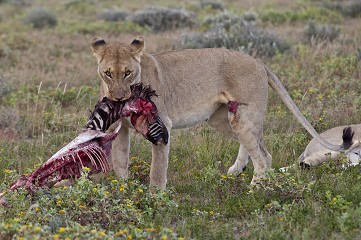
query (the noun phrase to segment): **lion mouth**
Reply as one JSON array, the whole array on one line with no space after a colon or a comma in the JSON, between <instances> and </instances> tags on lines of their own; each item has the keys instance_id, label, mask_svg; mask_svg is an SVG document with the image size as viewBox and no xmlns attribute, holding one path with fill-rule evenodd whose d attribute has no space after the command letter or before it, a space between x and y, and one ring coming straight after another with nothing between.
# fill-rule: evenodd
<instances>
[{"instance_id":1,"label":"lion mouth","mask_svg":"<svg viewBox=\"0 0 361 240\"><path fill-rule=\"evenodd\" d=\"M10 185L10 190L13 191L21 187L25 187L28 192L32 194L36 188L40 188L46 186L50 188L56 183L64 179L77 178L81 176L83 167L89 168L89 175L101 172L107 172L111 170L107 159L111 154L112 142L116 138L121 127L121 122L113 132L109 133L106 132L110 126L121 118L130 117L130 121L136 131L140 133L153 144L168 143L168 133L167 129L159 117L157 109L151 98L157 94L148 86L138 85L132 87L132 93L130 98L125 101L112 101L108 98L104 98L98 102L90 116L84 130L73 140L56 153L37 169L27 176L22 176L14 183ZM8 208L9 204L5 200L4 196L0 196L0 204Z\"/></svg>"},{"instance_id":2,"label":"lion mouth","mask_svg":"<svg viewBox=\"0 0 361 240\"><path fill-rule=\"evenodd\" d=\"M133 95L132 91L131 91L127 93L126 93L124 97L115 97L111 94L113 93L108 93L106 97L111 100L114 101L126 101L132 97Z\"/></svg>"}]
</instances>

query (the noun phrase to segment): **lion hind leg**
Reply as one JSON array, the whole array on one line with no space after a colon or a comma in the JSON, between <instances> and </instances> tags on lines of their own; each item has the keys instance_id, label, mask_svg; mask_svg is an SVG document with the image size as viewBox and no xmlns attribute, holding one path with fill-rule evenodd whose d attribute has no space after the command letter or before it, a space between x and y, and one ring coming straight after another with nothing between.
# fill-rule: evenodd
<instances>
[{"instance_id":1,"label":"lion hind leg","mask_svg":"<svg viewBox=\"0 0 361 240\"><path fill-rule=\"evenodd\" d=\"M229 104L228 118L233 131L237 136L241 143L251 159L253 163L254 169L254 173L253 178L251 184L256 184L261 178L265 177L267 170L271 169L272 158L265 146L263 138L263 117L264 113L256 107L252 108L249 104L236 104L232 102L231 105ZM236 109L232 108L236 105ZM238 157L236 161L237 163Z\"/></svg>"},{"instance_id":2,"label":"lion hind leg","mask_svg":"<svg viewBox=\"0 0 361 240\"><path fill-rule=\"evenodd\" d=\"M227 174L239 175L241 173L245 170L245 168L249 161L249 156L247 150L242 146L244 145L240 144L238 155L235 162L234 163L228 170Z\"/></svg>"},{"instance_id":3,"label":"lion hind leg","mask_svg":"<svg viewBox=\"0 0 361 240\"><path fill-rule=\"evenodd\" d=\"M210 117L208 120L209 125L214 129L225 135L227 137L234 139L239 140L237 135L234 132L229 122L228 116L228 112L231 107L231 111L235 111L235 109L239 104L232 103L227 105L225 104L221 105ZM229 169L227 173L228 174L238 175L243 172L245 168L249 161L249 156L245 148L240 144L238 155L233 165Z\"/></svg>"}]
</instances>

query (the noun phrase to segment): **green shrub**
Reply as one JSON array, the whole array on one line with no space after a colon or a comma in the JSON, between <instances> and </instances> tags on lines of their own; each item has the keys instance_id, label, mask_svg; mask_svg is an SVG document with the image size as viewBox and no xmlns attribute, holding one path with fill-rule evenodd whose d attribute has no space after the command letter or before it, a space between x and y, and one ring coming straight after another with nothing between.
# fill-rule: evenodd
<instances>
[{"instance_id":1,"label":"green shrub","mask_svg":"<svg viewBox=\"0 0 361 240\"><path fill-rule=\"evenodd\" d=\"M354 18L361 16L361 1L357 0L355 0L348 3L340 2L328 2L324 4L325 7L330 9L335 10L339 12L344 16Z\"/></svg>"},{"instance_id":2,"label":"green shrub","mask_svg":"<svg viewBox=\"0 0 361 240\"><path fill-rule=\"evenodd\" d=\"M223 2L215 0L200 0L199 6L202 8L206 8L214 10L218 10L222 11L226 9L225 8Z\"/></svg>"},{"instance_id":3,"label":"green shrub","mask_svg":"<svg viewBox=\"0 0 361 240\"><path fill-rule=\"evenodd\" d=\"M214 28L220 25L226 28L228 28L233 25L243 24L244 20L243 18L227 12L225 12L214 16L205 18L205 19L201 24L201 26L206 27L204 28L210 29Z\"/></svg>"},{"instance_id":4,"label":"green shrub","mask_svg":"<svg viewBox=\"0 0 361 240\"><path fill-rule=\"evenodd\" d=\"M209 30L203 33L195 32L184 35L181 44L181 48L225 48L242 51L248 54L253 55L270 57L275 55L278 51L282 52L288 49L289 47L287 43L281 40L274 34L259 28L252 22L248 22L241 18L233 15L223 14L212 18L206 19L203 25L207 27Z\"/></svg>"},{"instance_id":5,"label":"green shrub","mask_svg":"<svg viewBox=\"0 0 361 240\"><path fill-rule=\"evenodd\" d=\"M339 13L329 9L325 8L307 7L309 8L304 8L291 11L283 11L272 9L268 10L261 15L261 20L264 22L271 22L275 24L279 24L287 22L293 23L300 22L306 22L312 20L320 22L333 22L331 23L339 22L342 18Z\"/></svg>"},{"instance_id":6,"label":"green shrub","mask_svg":"<svg viewBox=\"0 0 361 240\"><path fill-rule=\"evenodd\" d=\"M8 93L10 92L10 86L8 82L7 83L7 78L4 77L0 75L0 99ZM0 57L1 55L1 49L0 51Z\"/></svg>"},{"instance_id":7,"label":"green shrub","mask_svg":"<svg viewBox=\"0 0 361 240\"><path fill-rule=\"evenodd\" d=\"M64 1L64 4L67 9L74 8L76 8L84 5L95 4L95 1L93 0L68 0Z\"/></svg>"},{"instance_id":8,"label":"green shrub","mask_svg":"<svg viewBox=\"0 0 361 240\"><path fill-rule=\"evenodd\" d=\"M129 14L127 11L119 9L120 8L115 7L114 8L106 9L101 12L97 15L97 18L106 21L113 22L118 21L122 21L126 19L129 15Z\"/></svg>"},{"instance_id":9,"label":"green shrub","mask_svg":"<svg viewBox=\"0 0 361 240\"><path fill-rule=\"evenodd\" d=\"M35 28L40 29L47 27L53 27L57 25L57 19L56 15L48 10L48 9L40 7L36 7L38 8L34 8L29 12L24 20L26 24L30 24L31 25Z\"/></svg>"},{"instance_id":10,"label":"green shrub","mask_svg":"<svg viewBox=\"0 0 361 240\"><path fill-rule=\"evenodd\" d=\"M74 12L72 13L78 15L83 16L96 16L97 13L99 8L96 4L96 1L94 0L65 0L63 4L66 11Z\"/></svg>"},{"instance_id":11,"label":"green shrub","mask_svg":"<svg viewBox=\"0 0 361 240\"><path fill-rule=\"evenodd\" d=\"M140 25L141 26L145 26L156 32L158 32L180 28L191 27L195 25L194 14L185 10L172 8L162 7L151 7L143 10L138 11L132 16L130 18L131 21Z\"/></svg>"},{"instance_id":12,"label":"green shrub","mask_svg":"<svg viewBox=\"0 0 361 240\"><path fill-rule=\"evenodd\" d=\"M356 53L355 53L357 61L360 62L361 60L361 47L359 47L356 51Z\"/></svg>"},{"instance_id":13,"label":"green shrub","mask_svg":"<svg viewBox=\"0 0 361 240\"><path fill-rule=\"evenodd\" d=\"M113 32L118 34L123 33L139 33L146 32L147 29L137 24L127 20L126 21L112 22L95 21L87 23L86 24L82 22L73 20L69 20L62 23L58 28L59 32L66 34L95 34L97 35L104 32Z\"/></svg>"},{"instance_id":14,"label":"green shrub","mask_svg":"<svg viewBox=\"0 0 361 240\"><path fill-rule=\"evenodd\" d=\"M265 13L261 15L261 20L264 22L270 22L274 24L279 24L283 23L287 21L289 17L288 18L288 13L277 11L279 10L270 9L272 10L269 10Z\"/></svg>"},{"instance_id":15,"label":"green shrub","mask_svg":"<svg viewBox=\"0 0 361 240\"><path fill-rule=\"evenodd\" d=\"M3 0L3 2L9 2L11 4L18 6L30 6L32 4L33 0Z\"/></svg>"},{"instance_id":16,"label":"green shrub","mask_svg":"<svg viewBox=\"0 0 361 240\"><path fill-rule=\"evenodd\" d=\"M332 42L335 39L339 36L340 32L341 31L337 28L333 26L329 25L318 25L313 22L310 22L307 26L304 33L307 40L310 41L313 39L318 40L324 41L327 40Z\"/></svg>"},{"instance_id":17,"label":"green shrub","mask_svg":"<svg viewBox=\"0 0 361 240\"><path fill-rule=\"evenodd\" d=\"M243 17L245 21L252 22L256 22L258 19L258 15L257 13L252 11L247 11L249 12L244 13Z\"/></svg>"},{"instance_id":18,"label":"green shrub","mask_svg":"<svg viewBox=\"0 0 361 240\"><path fill-rule=\"evenodd\" d=\"M15 108L9 107L0 106L0 129L6 129L11 128L15 129L15 128L17 124L20 120L20 117L18 112Z\"/></svg>"}]
</instances>

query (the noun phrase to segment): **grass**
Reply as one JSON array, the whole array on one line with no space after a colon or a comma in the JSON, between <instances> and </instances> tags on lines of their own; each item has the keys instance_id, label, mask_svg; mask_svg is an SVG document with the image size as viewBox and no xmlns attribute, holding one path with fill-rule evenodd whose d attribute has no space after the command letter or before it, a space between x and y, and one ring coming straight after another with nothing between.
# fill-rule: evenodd
<instances>
[{"instance_id":1,"label":"grass","mask_svg":"<svg viewBox=\"0 0 361 240\"><path fill-rule=\"evenodd\" d=\"M90 182L84 175L73 187L39 191L32 200L23 190L8 193L7 197L13 209L0 208L0 239L217 239L356 239L361 233L361 182L360 167L342 169L332 162L306 170L296 170L282 174L276 169L295 163L311 138L289 112L274 91L270 90L265 126L265 143L273 158L274 170L258 189L249 185L254 170L251 163L240 176L227 176L226 173L237 155L238 143L212 130L205 124L188 129L172 131L167 190L151 195L148 190L151 153L150 144L136 134L132 134L130 176L129 180L119 180L112 172L98 183ZM0 125L0 190L5 191L14 179L33 170L78 134L87 119L87 108L92 109L98 99L99 83L95 60L90 51L90 42L93 37L100 36L109 42L116 41L131 42L136 35L145 37L147 52L170 51L189 29L156 32L128 21L109 22L96 18L101 10L115 8L113 1L42 1L32 0L30 5L15 5L8 1L2 2L0 10L0 32L8 33L0 36L0 120L9 119ZM233 1L222 1L224 9L242 18L244 12L252 12L262 20L257 26L264 27L290 42L291 48L270 58L261 58L279 77L301 110L318 132L337 126L361 122L360 45L361 35L360 18L348 19L332 8L322 10L308 1L271 0L266 4L250 6ZM307 19L308 15L318 24L336 23L341 35L332 41L304 41L302 33ZM155 6L184 9L195 13L198 24L216 14L214 9L200 7L200 1L167 1L158 0L150 2ZM40 6L49 9L57 16L57 25L50 28L34 29L23 23L28 11ZM148 1L133 2L127 1L115 7L132 13L146 9ZM280 9L277 14L286 16L286 20L276 21L276 17L265 19L271 9ZM202 26L198 25L191 31L202 31ZM327 11L327 15L318 15L322 11ZM295 9L304 9L296 14Z\"/></svg>"}]
</instances>

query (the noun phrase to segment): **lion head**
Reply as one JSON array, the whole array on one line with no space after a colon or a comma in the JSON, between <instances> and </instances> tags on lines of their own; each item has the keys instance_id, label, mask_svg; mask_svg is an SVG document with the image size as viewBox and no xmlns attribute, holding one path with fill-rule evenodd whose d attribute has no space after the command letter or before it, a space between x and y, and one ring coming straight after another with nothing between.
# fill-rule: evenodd
<instances>
[{"instance_id":1,"label":"lion head","mask_svg":"<svg viewBox=\"0 0 361 240\"><path fill-rule=\"evenodd\" d=\"M117 43L119 42L108 44L101 38L94 38L91 45L92 51L98 62L98 73L103 82L105 96L113 100L127 100L131 95L131 91L130 86L139 83L141 78L141 73L140 60L145 46L144 41L141 37L137 37L131 44Z\"/></svg>"}]
</instances>

